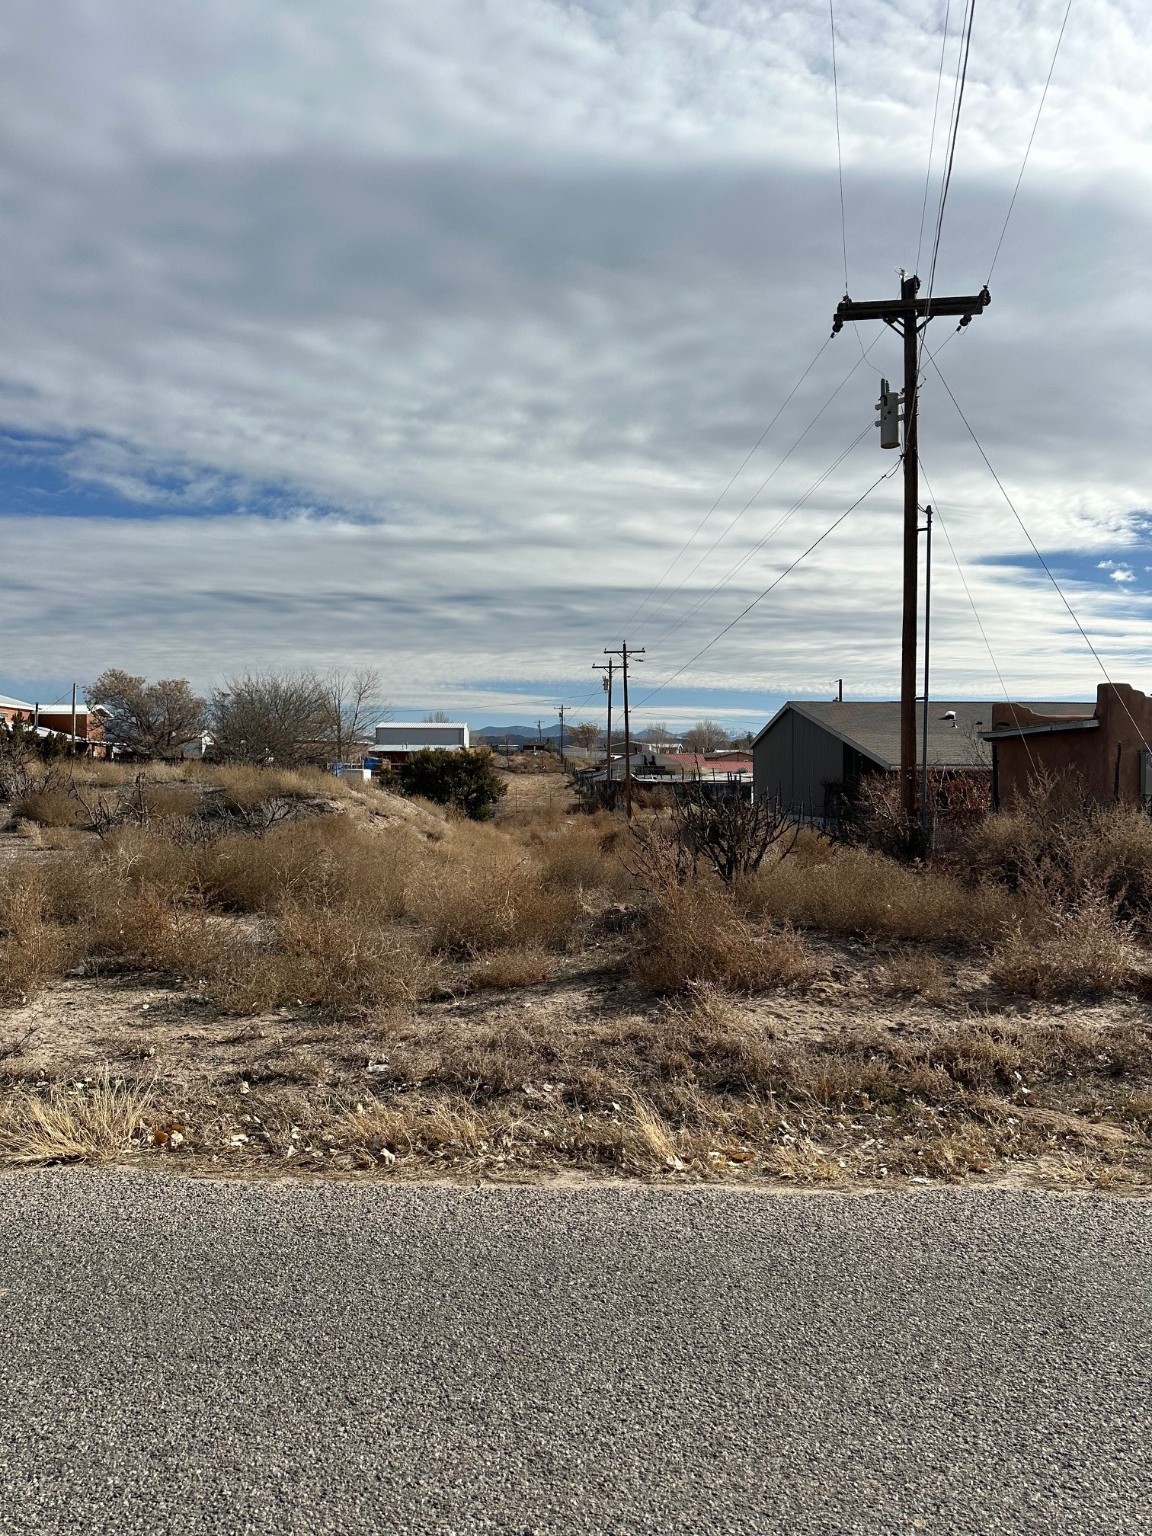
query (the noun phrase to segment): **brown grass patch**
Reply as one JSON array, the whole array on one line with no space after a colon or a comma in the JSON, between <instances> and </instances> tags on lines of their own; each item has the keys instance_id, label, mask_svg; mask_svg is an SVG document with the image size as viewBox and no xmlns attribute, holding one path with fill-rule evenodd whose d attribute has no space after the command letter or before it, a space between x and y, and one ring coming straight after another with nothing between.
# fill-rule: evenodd
<instances>
[{"instance_id":1,"label":"brown grass patch","mask_svg":"<svg viewBox=\"0 0 1152 1536\"><path fill-rule=\"evenodd\" d=\"M537 948L510 948L492 952L481 957L469 966L467 978L469 988L474 991L516 988L538 984L550 980L555 968L555 957Z\"/></svg>"},{"instance_id":2,"label":"brown grass patch","mask_svg":"<svg viewBox=\"0 0 1152 1536\"><path fill-rule=\"evenodd\" d=\"M150 1089L103 1079L97 1082L66 1087L55 1083L43 1093L21 1086L0 1102L0 1159L10 1164L27 1165L73 1161L103 1162L119 1158L130 1148L147 1114L152 1095Z\"/></svg>"},{"instance_id":3,"label":"brown grass patch","mask_svg":"<svg viewBox=\"0 0 1152 1536\"><path fill-rule=\"evenodd\" d=\"M831 935L852 935L909 942L958 943L973 947L990 944L1008 929L1023 907L1019 897L990 882L967 887L947 871L903 865L884 855L857 848L814 847L799 845L792 857L763 867L741 890L746 909Z\"/></svg>"},{"instance_id":4,"label":"brown grass patch","mask_svg":"<svg viewBox=\"0 0 1152 1536\"><path fill-rule=\"evenodd\" d=\"M805 980L811 976L813 967L800 939L789 928L773 929L753 922L739 912L725 891L708 879L680 884L671 881L648 905L645 936L632 964L637 981L657 994L678 993L705 982L738 991L757 991Z\"/></svg>"},{"instance_id":5,"label":"brown grass patch","mask_svg":"<svg viewBox=\"0 0 1152 1536\"><path fill-rule=\"evenodd\" d=\"M1133 986L1138 976L1138 956L1129 925L1119 922L1111 905L1102 898L1090 898L1072 911L1053 913L1040 929L1017 926L994 950L990 970L992 980L1007 991L1039 998L1069 997L1094 993L1108 993Z\"/></svg>"}]
</instances>

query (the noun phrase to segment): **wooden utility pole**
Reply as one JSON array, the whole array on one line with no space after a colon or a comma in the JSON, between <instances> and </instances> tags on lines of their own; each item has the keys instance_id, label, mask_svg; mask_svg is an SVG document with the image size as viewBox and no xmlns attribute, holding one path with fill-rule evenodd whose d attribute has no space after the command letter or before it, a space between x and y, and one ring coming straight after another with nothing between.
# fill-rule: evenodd
<instances>
[{"instance_id":1,"label":"wooden utility pole","mask_svg":"<svg viewBox=\"0 0 1152 1536\"><path fill-rule=\"evenodd\" d=\"M846 295L835 311L833 335L846 323L881 320L903 337L904 371L904 449L903 595L900 712L900 764L902 808L911 825L916 813L916 700L918 537L919 519L918 488L918 412L917 401L919 339L931 319L937 316L959 316L962 329L991 302L987 286L978 295L918 298L919 277L902 275L899 299L854 302Z\"/></svg>"},{"instance_id":2,"label":"wooden utility pole","mask_svg":"<svg viewBox=\"0 0 1152 1536\"><path fill-rule=\"evenodd\" d=\"M613 680L615 663L613 655L609 655L607 664L593 664L593 669L605 673L602 682L607 698L606 776L607 804L612 805L613 787L611 746L612 738Z\"/></svg>"},{"instance_id":3,"label":"wooden utility pole","mask_svg":"<svg viewBox=\"0 0 1152 1536\"><path fill-rule=\"evenodd\" d=\"M564 760L564 740L565 718L565 706L561 704L558 708L560 735L559 733L559 753L561 765L563 768Z\"/></svg>"},{"instance_id":4,"label":"wooden utility pole","mask_svg":"<svg viewBox=\"0 0 1152 1536\"><path fill-rule=\"evenodd\" d=\"M71 701L71 732L70 755L76 756L77 712L77 686L75 681L72 686Z\"/></svg>"},{"instance_id":5,"label":"wooden utility pole","mask_svg":"<svg viewBox=\"0 0 1152 1536\"><path fill-rule=\"evenodd\" d=\"M626 642L622 642L621 648L616 651L605 649L604 655L621 657L622 687L623 693L625 748L625 769L624 773L626 814L628 819L632 819L632 803L631 748L628 679L629 660L644 656L645 648L630 651Z\"/></svg>"}]
</instances>

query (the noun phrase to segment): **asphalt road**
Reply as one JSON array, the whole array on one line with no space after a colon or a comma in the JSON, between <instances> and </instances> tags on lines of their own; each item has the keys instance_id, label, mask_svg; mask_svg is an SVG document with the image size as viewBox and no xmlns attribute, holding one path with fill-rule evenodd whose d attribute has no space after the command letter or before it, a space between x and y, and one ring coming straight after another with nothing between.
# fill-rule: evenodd
<instances>
[{"instance_id":1,"label":"asphalt road","mask_svg":"<svg viewBox=\"0 0 1152 1536\"><path fill-rule=\"evenodd\" d=\"M1152 1532L1152 1204L1008 1192L798 1196L612 1188L551 1191L217 1184L138 1174L55 1170L0 1178L0 1533L365 1533L827 1533Z\"/></svg>"}]
</instances>

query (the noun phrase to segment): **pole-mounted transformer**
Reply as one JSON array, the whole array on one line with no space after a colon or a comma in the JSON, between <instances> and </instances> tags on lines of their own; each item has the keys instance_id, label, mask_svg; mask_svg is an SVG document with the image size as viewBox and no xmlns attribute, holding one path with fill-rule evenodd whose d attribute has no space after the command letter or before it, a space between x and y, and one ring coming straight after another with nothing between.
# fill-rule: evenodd
<instances>
[{"instance_id":1,"label":"pole-mounted transformer","mask_svg":"<svg viewBox=\"0 0 1152 1536\"><path fill-rule=\"evenodd\" d=\"M880 428L882 449L900 449L900 392L891 389L887 379L882 378L880 398L876 406L880 413L878 424Z\"/></svg>"}]
</instances>

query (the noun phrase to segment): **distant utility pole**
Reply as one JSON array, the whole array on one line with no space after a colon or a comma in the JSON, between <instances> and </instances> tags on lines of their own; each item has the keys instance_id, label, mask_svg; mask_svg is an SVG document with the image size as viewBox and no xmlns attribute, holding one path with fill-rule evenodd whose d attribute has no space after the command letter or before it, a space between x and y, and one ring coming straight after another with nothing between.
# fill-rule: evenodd
<instances>
[{"instance_id":1,"label":"distant utility pole","mask_svg":"<svg viewBox=\"0 0 1152 1536\"><path fill-rule=\"evenodd\" d=\"M833 335L840 331L845 323L881 320L902 336L904 347L904 384L903 399L904 449L903 598L900 712L900 759L902 808L910 824L916 812L916 678L919 503L918 498L918 421L917 400L919 339L935 316L959 316L962 329L992 301L986 285L976 296L918 298L920 278L903 274L899 299L855 302L845 295L834 315ZM880 410L882 447L898 448L898 399L882 380Z\"/></svg>"},{"instance_id":2,"label":"distant utility pole","mask_svg":"<svg viewBox=\"0 0 1152 1536\"><path fill-rule=\"evenodd\" d=\"M565 719L565 705L558 706L559 724L559 754L562 766L564 762L564 741Z\"/></svg>"},{"instance_id":3,"label":"distant utility pole","mask_svg":"<svg viewBox=\"0 0 1152 1536\"><path fill-rule=\"evenodd\" d=\"M538 718L536 723L538 740L537 745L539 750L542 745L542 720Z\"/></svg>"},{"instance_id":4,"label":"distant utility pole","mask_svg":"<svg viewBox=\"0 0 1152 1536\"><path fill-rule=\"evenodd\" d=\"M625 769L624 773L626 814L628 819L632 819L632 785L630 759L631 749L628 680L629 661L643 657L645 648L630 651L626 642L622 642L621 649L613 651L606 648L603 653L611 657L620 656L621 662L625 734Z\"/></svg>"},{"instance_id":5,"label":"distant utility pole","mask_svg":"<svg viewBox=\"0 0 1152 1536\"><path fill-rule=\"evenodd\" d=\"M923 660L924 680L923 687L920 804L922 834L925 850L929 850L931 838L931 822L928 800L928 741L929 719L931 593L932 565L932 528L933 510L930 504L924 510L927 524L923 530L926 536L925 575L924 652Z\"/></svg>"},{"instance_id":6,"label":"distant utility pole","mask_svg":"<svg viewBox=\"0 0 1152 1536\"><path fill-rule=\"evenodd\" d=\"M601 681L607 697L606 775L609 805L612 801L613 788L611 746L612 738L613 681L615 663L613 655L609 655L607 664L593 664L593 670L598 670L605 674Z\"/></svg>"}]
</instances>

